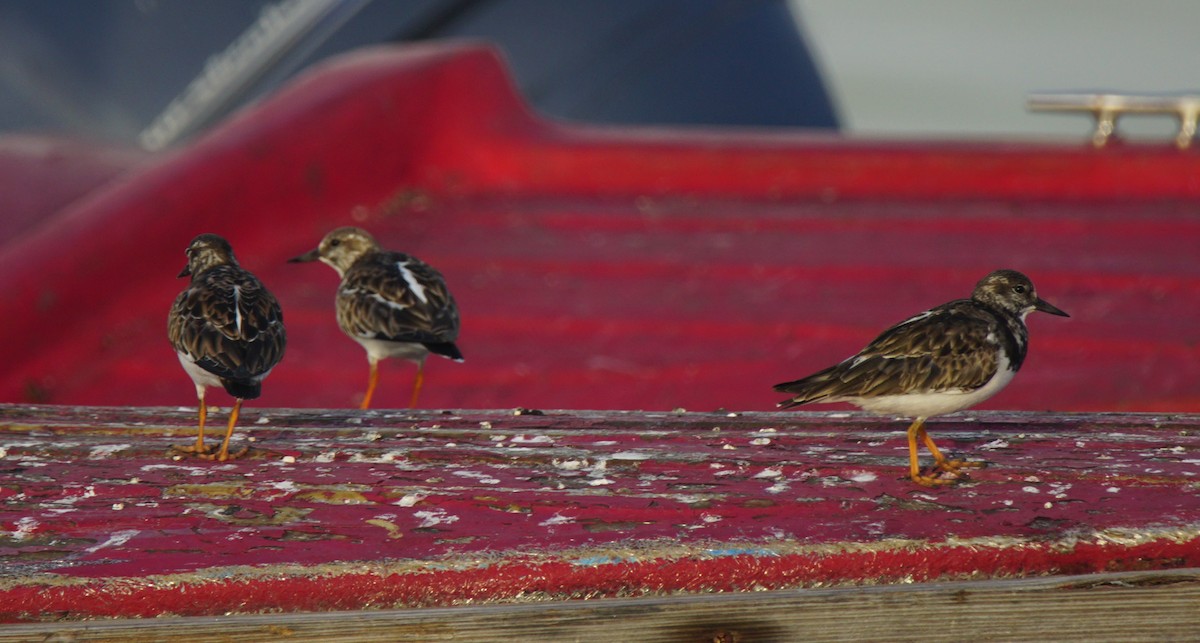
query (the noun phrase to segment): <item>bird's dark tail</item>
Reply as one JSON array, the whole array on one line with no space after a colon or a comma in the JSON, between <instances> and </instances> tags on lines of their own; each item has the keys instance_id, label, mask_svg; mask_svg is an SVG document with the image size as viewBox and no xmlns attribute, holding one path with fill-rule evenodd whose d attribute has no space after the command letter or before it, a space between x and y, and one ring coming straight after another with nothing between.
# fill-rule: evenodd
<instances>
[{"instance_id":1,"label":"bird's dark tail","mask_svg":"<svg viewBox=\"0 0 1200 643\"><path fill-rule=\"evenodd\" d=\"M223 379L221 381L228 394L236 398L245 399L255 399L260 396L262 387L261 382L247 381L243 380L239 381Z\"/></svg>"},{"instance_id":2,"label":"bird's dark tail","mask_svg":"<svg viewBox=\"0 0 1200 643\"><path fill-rule=\"evenodd\" d=\"M462 354L454 342L435 343L423 343L424 346L431 352L456 361L463 361L464 359Z\"/></svg>"},{"instance_id":3,"label":"bird's dark tail","mask_svg":"<svg viewBox=\"0 0 1200 643\"><path fill-rule=\"evenodd\" d=\"M773 389L777 392L789 394L794 396L778 403L777 407L785 409L808 403L824 401L832 396L831 385L832 375L836 367L831 367L802 379L774 385Z\"/></svg>"}]
</instances>

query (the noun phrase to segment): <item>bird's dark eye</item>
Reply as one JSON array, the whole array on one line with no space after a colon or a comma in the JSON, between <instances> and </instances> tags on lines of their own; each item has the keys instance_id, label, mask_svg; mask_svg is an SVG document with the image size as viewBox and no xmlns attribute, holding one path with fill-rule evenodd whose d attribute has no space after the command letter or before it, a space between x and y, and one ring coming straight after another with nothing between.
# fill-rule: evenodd
<instances>
[{"instance_id":1,"label":"bird's dark eye","mask_svg":"<svg viewBox=\"0 0 1200 643\"><path fill-rule=\"evenodd\" d=\"M329 242L332 247L336 247L340 245L340 239L334 239Z\"/></svg>"},{"instance_id":2,"label":"bird's dark eye","mask_svg":"<svg viewBox=\"0 0 1200 643\"><path fill-rule=\"evenodd\" d=\"M1020 294L1024 294L1027 290L1026 286L1022 284L1017 284L1012 287L1013 292Z\"/></svg>"}]
</instances>

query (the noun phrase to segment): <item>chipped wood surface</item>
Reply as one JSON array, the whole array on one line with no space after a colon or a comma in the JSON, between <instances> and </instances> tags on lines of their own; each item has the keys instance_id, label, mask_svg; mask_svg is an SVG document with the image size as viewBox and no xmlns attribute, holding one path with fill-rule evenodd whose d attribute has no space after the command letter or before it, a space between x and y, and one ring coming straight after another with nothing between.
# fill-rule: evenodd
<instances>
[{"instance_id":1,"label":"chipped wood surface","mask_svg":"<svg viewBox=\"0 0 1200 643\"><path fill-rule=\"evenodd\" d=\"M892 641L1010 640L1033 641L1188 641L1200 638L1200 569L1157 572L1130 572L1056 578L921 584L915 585L559 602L542 604L222 617L200 617L41 624L0 627L0 642L32 640L109 641L154 641L186 635L188 640L233 642L271 640L314 641L335 639L341 641L627 641L675 643L726 641L745 643L887 640Z\"/></svg>"},{"instance_id":2,"label":"chipped wood surface","mask_svg":"<svg viewBox=\"0 0 1200 643\"><path fill-rule=\"evenodd\" d=\"M5 621L397 608L830 587L1200 567L1200 436L1195 415L975 413L930 422L931 435L949 452L983 458L989 465L958 486L934 490L915 487L905 476L904 422L846 413L693 413L450 411L333 411L248 409L235 440L252 440L248 458L221 464L171 456L170 445L189 441L194 431L192 409L4 406L0 406L0 619Z\"/></svg>"}]
</instances>

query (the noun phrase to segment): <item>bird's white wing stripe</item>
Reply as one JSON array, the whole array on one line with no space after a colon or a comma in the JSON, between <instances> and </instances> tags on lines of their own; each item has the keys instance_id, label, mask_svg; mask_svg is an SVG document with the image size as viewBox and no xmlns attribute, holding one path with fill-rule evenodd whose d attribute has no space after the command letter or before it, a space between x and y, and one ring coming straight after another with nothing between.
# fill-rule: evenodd
<instances>
[{"instance_id":1,"label":"bird's white wing stripe","mask_svg":"<svg viewBox=\"0 0 1200 643\"><path fill-rule=\"evenodd\" d=\"M240 287L235 285L233 288L235 315L235 324L237 329L237 333L240 338L242 335L242 320L243 320L240 308Z\"/></svg>"},{"instance_id":2,"label":"bird's white wing stripe","mask_svg":"<svg viewBox=\"0 0 1200 643\"><path fill-rule=\"evenodd\" d=\"M413 272L408 267L408 261L403 261L396 264L402 276L415 296L423 303L428 303L424 287Z\"/></svg>"}]
</instances>

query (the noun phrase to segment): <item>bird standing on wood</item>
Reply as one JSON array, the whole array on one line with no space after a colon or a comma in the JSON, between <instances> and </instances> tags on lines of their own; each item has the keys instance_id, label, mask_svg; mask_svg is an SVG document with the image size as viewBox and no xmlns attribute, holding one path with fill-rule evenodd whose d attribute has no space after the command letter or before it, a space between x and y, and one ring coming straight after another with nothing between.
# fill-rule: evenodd
<instances>
[{"instance_id":1,"label":"bird standing on wood","mask_svg":"<svg viewBox=\"0 0 1200 643\"><path fill-rule=\"evenodd\" d=\"M388 357L399 357L416 363L417 371L409 406L416 406L424 378L423 369L427 357L431 352L460 362L464 359L455 343L459 333L459 312L441 274L432 267L411 255L384 250L367 231L354 227L342 227L329 232L314 250L293 258L289 262L309 262L318 260L332 267L341 278L336 299L336 317L342 331L366 350L369 366L369 381L360 408L368 410L378 383L378 362Z\"/></svg>"},{"instance_id":2,"label":"bird standing on wood","mask_svg":"<svg viewBox=\"0 0 1200 643\"><path fill-rule=\"evenodd\" d=\"M244 399L257 399L261 393L262 381L282 359L286 345L286 336L281 309L276 299L252 273L240 267L228 242L216 234L201 234L194 239L185 251L189 261L178 277L191 276L191 283L174 301L168 317L168 336L184 369L195 383L199 404L199 429L196 444L174 448L203 458L222 461L243 456L249 448L230 454L229 444ZM205 445L204 436L207 411L206 388L221 385L235 400L224 439L215 454Z\"/></svg>"},{"instance_id":3,"label":"bird standing on wood","mask_svg":"<svg viewBox=\"0 0 1200 643\"><path fill-rule=\"evenodd\" d=\"M914 316L886 330L857 354L839 363L800 380L777 384L774 390L794 396L778 404L783 409L806 403L847 402L874 413L915 417L907 432L911 480L926 487L954 483L961 467L982 467L982 463L946 459L923 428L927 418L965 409L986 400L1008 384L1022 364L1027 352L1028 333L1024 318L1034 310L1064 317L1068 314L1038 297L1030 278L1014 270L996 270L977 283L971 298L952 301ZM923 442L936 460L932 474L922 474L918 464L918 441Z\"/></svg>"}]
</instances>

